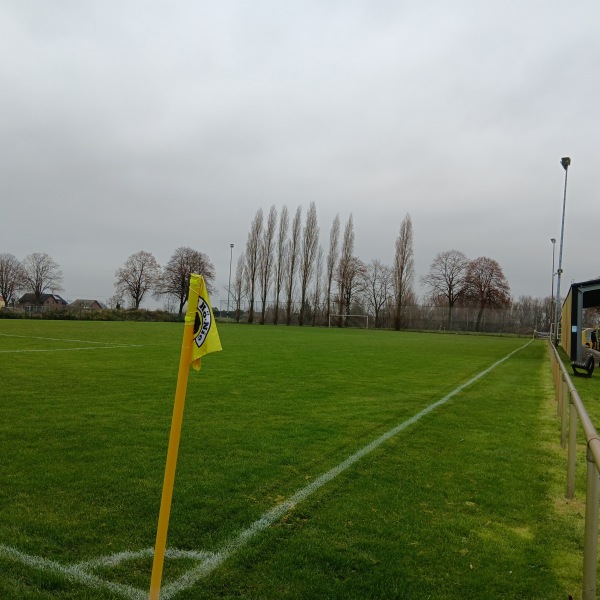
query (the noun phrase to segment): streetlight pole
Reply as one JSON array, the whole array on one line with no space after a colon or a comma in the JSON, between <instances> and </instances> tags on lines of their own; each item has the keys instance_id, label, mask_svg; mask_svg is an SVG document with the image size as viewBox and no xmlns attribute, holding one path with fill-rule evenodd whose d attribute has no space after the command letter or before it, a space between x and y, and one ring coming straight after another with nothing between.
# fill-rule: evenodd
<instances>
[{"instance_id":1,"label":"streetlight pole","mask_svg":"<svg viewBox=\"0 0 600 600\"><path fill-rule=\"evenodd\" d=\"M552 257L553 255L552 262L552 289L551 298L554 299L554 276L556 275L555 270L555 248L556 240L555 238L551 238L550 240L553 246Z\"/></svg>"},{"instance_id":2,"label":"streetlight pole","mask_svg":"<svg viewBox=\"0 0 600 600\"><path fill-rule=\"evenodd\" d=\"M233 242L230 245L230 262L229 277L228 292L228 296L227 313L229 319L230 301L230 291L231 281L232 259L232 254L234 246Z\"/></svg>"},{"instance_id":3,"label":"streetlight pole","mask_svg":"<svg viewBox=\"0 0 600 600\"><path fill-rule=\"evenodd\" d=\"M567 183L568 168L572 160L568 157L564 157L560 160L565 172L563 203L561 230L559 253L559 260L557 274L557 284L555 308L555 320L554 345L558 346L559 313L560 299L560 289L562 270L562 257L563 247L564 227L566 203Z\"/></svg>"},{"instance_id":4,"label":"streetlight pole","mask_svg":"<svg viewBox=\"0 0 600 600\"><path fill-rule=\"evenodd\" d=\"M552 293L550 296L550 339L552 339L552 319L554 319L554 276L557 274L554 270L554 252L556 249L556 238L549 238L552 243Z\"/></svg>"},{"instance_id":5,"label":"streetlight pole","mask_svg":"<svg viewBox=\"0 0 600 600\"><path fill-rule=\"evenodd\" d=\"M556 241L555 237L550 239L553 248L552 253L552 275L551 298L551 315L550 320L552 320L554 316L555 311L554 310L554 301L555 303L554 294L554 288L555 266L555 247Z\"/></svg>"}]
</instances>

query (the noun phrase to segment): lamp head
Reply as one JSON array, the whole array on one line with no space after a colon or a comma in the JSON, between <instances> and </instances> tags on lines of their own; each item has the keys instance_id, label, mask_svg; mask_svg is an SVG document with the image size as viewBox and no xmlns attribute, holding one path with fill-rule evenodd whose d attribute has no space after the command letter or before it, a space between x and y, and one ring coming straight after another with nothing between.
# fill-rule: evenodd
<instances>
[{"instance_id":1,"label":"lamp head","mask_svg":"<svg viewBox=\"0 0 600 600\"><path fill-rule=\"evenodd\" d=\"M550 240L552 244L555 244L556 243L556 239L555 238L551 238L551 240Z\"/></svg>"},{"instance_id":2,"label":"lamp head","mask_svg":"<svg viewBox=\"0 0 600 600\"><path fill-rule=\"evenodd\" d=\"M570 157L563 157L561 160L561 164L565 170L566 171L570 165L571 161Z\"/></svg>"}]
</instances>

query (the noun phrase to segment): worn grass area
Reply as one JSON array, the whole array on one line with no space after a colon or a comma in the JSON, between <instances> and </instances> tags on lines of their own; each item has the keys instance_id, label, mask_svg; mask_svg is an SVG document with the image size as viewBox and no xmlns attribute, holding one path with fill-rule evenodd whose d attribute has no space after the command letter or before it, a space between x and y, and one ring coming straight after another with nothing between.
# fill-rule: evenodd
<instances>
[{"instance_id":1,"label":"worn grass area","mask_svg":"<svg viewBox=\"0 0 600 600\"><path fill-rule=\"evenodd\" d=\"M357 462L256 536L209 575L175 594L177 598L519 598L562 599L579 593L583 514L579 503L563 501L565 475L545 344L535 341L488 374ZM76 582L55 571L13 559L1 547L68 565L122 552L151 548L154 543L182 331L178 324L0 321L2 397L0 405L0 451L3 461L0 495L0 597L42 599L120 598L119 592ZM204 358L202 371L190 376L168 544L173 549L214 552L272 508L379 436L440 399L529 340L515 338L224 325L219 330L225 351ZM94 571L101 578L142 590L148 588L151 559L140 557ZM167 560L165 583L173 582L193 564L185 558Z\"/></svg>"}]
</instances>

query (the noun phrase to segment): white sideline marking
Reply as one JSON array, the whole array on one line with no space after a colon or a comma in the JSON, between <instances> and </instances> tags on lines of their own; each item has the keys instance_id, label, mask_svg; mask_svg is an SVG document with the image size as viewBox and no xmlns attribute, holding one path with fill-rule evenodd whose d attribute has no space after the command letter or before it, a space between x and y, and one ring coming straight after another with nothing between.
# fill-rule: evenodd
<instances>
[{"instance_id":1,"label":"white sideline marking","mask_svg":"<svg viewBox=\"0 0 600 600\"><path fill-rule=\"evenodd\" d=\"M54 341L67 342L73 342L95 344L107 344L104 342L86 340L72 339L56 338L37 336L29 336L13 334L6 334L2 333L0 336L5 337L10 337L26 339L34 339Z\"/></svg>"},{"instance_id":2,"label":"white sideline marking","mask_svg":"<svg viewBox=\"0 0 600 600\"><path fill-rule=\"evenodd\" d=\"M142 347L142 344L112 344L105 342L86 340L56 338L36 336L28 336L8 334L1 333L0 337L6 337L28 339L42 340L64 342L73 342L91 344L96 344L99 346L93 347L54 348L30 349L20 349L0 350L0 353L18 353L41 352L73 351L86 350L110 349L117 348Z\"/></svg>"},{"instance_id":3,"label":"white sideline marking","mask_svg":"<svg viewBox=\"0 0 600 600\"><path fill-rule=\"evenodd\" d=\"M125 344L123 345L112 345L92 347L82 347L64 348L42 349L31 349L9 350L0 350L0 353L15 353L50 352L75 351L86 350L99 350L120 348L141 347L143 345L135 344Z\"/></svg>"},{"instance_id":4,"label":"white sideline marking","mask_svg":"<svg viewBox=\"0 0 600 600\"><path fill-rule=\"evenodd\" d=\"M530 340L467 381L439 400L431 404L412 417L394 427L368 444L291 496L265 513L248 527L215 552L195 551L185 551L174 549L166 550L165 556L169 558L189 558L199 561L198 566L194 567L174 581L163 586L161 590L161 600L170 600L183 591L195 585L197 581L209 575L238 550L247 544L254 536L268 528L282 516L338 475L385 442L419 420L486 375L498 366L529 345L534 340ZM115 592L129 600L146 600L148 591L106 581L90 572L95 568L115 566L126 560L153 557L154 547L134 552L127 551L70 566L65 566L50 560L25 554L13 548L0 544L0 555L23 563L28 566L61 574L73 581L86 584L94 588L105 588Z\"/></svg>"}]
</instances>

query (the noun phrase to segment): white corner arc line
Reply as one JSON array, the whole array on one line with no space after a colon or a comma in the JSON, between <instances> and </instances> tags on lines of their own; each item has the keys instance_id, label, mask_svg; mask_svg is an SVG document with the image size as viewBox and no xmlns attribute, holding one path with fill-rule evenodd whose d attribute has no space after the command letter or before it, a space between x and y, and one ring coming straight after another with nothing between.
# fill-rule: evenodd
<instances>
[{"instance_id":1,"label":"white corner arc line","mask_svg":"<svg viewBox=\"0 0 600 600\"><path fill-rule=\"evenodd\" d=\"M129 600L147 600L147 594L138 589L122 584L107 581L82 568L77 565L67 566L42 557L29 555L9 546L0 545L0 555L19 562L27 566L41 570L50 571L62 575L68 580L74 583L84 584L91 588L100 589L105 589L115 593Z\"/></svg>"}]
</instances>

